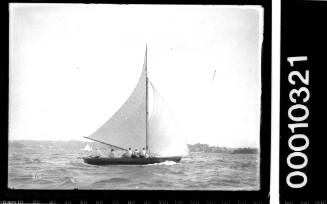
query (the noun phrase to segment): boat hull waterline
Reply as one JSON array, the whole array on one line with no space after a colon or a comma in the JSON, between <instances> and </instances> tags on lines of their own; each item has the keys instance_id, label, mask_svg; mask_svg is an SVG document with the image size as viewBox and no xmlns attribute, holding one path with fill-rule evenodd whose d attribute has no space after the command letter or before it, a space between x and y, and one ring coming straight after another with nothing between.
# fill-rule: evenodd
<instances>
[{"instance_id":1,"label":"boat hull waterline","mask_svg":"<svg viewBox=\"0 0 327 204\"><path fill-rule=\"evenodd\" d=\"M83 159L85 163L93 165L143 165L159 163L168 161L179 162L180 162L182 157L175 156L173 157L159 157L139 158L112 158L100 157L96 156L94 157L84 157Z\"/></svg>"}]
</instances>

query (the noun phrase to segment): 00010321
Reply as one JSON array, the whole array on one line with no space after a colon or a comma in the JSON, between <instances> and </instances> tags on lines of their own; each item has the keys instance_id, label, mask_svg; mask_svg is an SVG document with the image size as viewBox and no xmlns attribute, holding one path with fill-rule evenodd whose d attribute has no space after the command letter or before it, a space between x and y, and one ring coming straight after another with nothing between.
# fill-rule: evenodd
<instances>
[{"instance_id":1,"label":"00010321","mask_svg":"<svg viewBox=\"0 0 327 204\"><path fill-rule=\"evenodd\" d=\"M309 110L305 103L310 99L310 93L309 89L304 86L309 86L309 70L305 70L304 77L300 71L293 70L289 73L288 78L289 83L294 86L302 83L300 88L296 88L292 89L289 93L289 99L294 105L290 106L288 110L288 118L293 122L288 124L288 127L293 135L288 139L288 146L293 152L287 156L287 166L293 170L287 175L286 180L288 186L292 188L301 188L306 185L308 180L307 176L303 170L308 164L308 159L307 155L303 152L308 148L309 144L309 139L307 135L301 133L301 128L307 128L308 124L307 120L309 115ZM308 60L306 56L299 56L297 57L288 57L287 60L290 64L291 69L295 67L295 62L300 63ZM298 162L294 162L295 158L301 158L302 162ZM296 140L301 141L300 145L295 143ZM300 179L295 179L298 177Z\"/></svg>"}]
</instances>

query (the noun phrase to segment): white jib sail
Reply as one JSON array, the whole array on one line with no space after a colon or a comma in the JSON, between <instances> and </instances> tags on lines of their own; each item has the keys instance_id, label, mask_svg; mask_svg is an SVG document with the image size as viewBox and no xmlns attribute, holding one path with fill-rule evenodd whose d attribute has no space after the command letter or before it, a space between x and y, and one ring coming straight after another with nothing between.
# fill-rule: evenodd
<instances>
[{"instance_id":1,"label":"white jib sail","mask_svg":"<svg viewBox=\"0 0 327 204\"><path fill-rule=\"evenodd\" d=\"M151 85L151 90L149 87L150 105L151 106L148 124L148 145L150 153L159 156L183 156L188 155L189 151L178 126L177 122L171 113L166 106L162 98L159 94L154 87L152 83L148 83Z\"/></svg>"},{"instance_id":2,"label":"white jib sail","mask_svg":"<svg viewBox=\"0 0 327 204\"><path fill-rule=\"evenodd\" d=\"M146 121L147 123L146 114L146 55L141 76L135 88L130 96L120 109L107 121L98 129L94 133L89 136L89 138L102 142L115 146L126 149L130 147L133 149L143 149L146 145L145 134L146 136Z\"/></svg>"}]
</instances>

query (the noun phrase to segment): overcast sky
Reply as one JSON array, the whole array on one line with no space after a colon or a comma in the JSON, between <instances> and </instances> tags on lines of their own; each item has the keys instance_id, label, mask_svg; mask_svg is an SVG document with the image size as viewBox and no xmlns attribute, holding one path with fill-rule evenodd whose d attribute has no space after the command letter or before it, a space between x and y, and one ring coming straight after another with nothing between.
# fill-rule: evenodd
<instances>
[{"instance_id":1,"label":"overcast sky","mask_svg":"<svg viewBox=\"0 0 327 204\"><path fill-rule=\"evenodd\" d=\"M196 5L186 6L150 5L30 4L10 4L10 66L9 139L59 140L81 140L92 133L115 113L126 100L136 85L142 69L146 43L148 47L148 76L165 101L177 120L187 143L193 144L197 142L230 147L259 147L261 79L260 65L263 22L263 8L253 6L214 6Z\"/></svg>"}]
</instances>

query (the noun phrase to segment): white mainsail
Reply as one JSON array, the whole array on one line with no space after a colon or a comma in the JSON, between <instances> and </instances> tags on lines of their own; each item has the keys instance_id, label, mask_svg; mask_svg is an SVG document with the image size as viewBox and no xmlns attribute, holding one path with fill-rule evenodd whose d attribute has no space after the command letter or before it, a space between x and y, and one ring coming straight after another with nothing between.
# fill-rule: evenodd
<instances>
[{"instance_id":1,"label":"white mainsail","mask_svg":"<svg viewBox=\"0 0 327 204\"><path fill-rule=\"evenodd\" d=\"M106 122L98 129L92 134L87 138L115 146L123 149L127 149L130 147L134 149L136 148L139 149L144 148L146 144L145 138L146 132L146 124L147 120L146 111L146 55L145 60L141 76L135 88L130 96L120 109Z\"/></svg>"},{"instance_id":2,"label":"white mainsail","mask_svg":"<svg viewBox=\"0 0 327 204\"><path fill-rule=\"evenodd\" d=\"M121 149L127 149L130 147L133 149L141 149L147 146L151 154L157 156L182 156L188 154L188 150L187 145L179 131L176 121L165 105L161 97L152 84L147 78L147 51L146 51L142 74L133 92L121 108L106 122L103 125L87 138L114 146ZM151 84L151 93L153 104L150 104L152 110L149 119L147 113L148 105L148 83Z\"/></svg>"}]
</instances>

